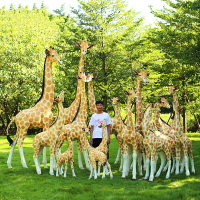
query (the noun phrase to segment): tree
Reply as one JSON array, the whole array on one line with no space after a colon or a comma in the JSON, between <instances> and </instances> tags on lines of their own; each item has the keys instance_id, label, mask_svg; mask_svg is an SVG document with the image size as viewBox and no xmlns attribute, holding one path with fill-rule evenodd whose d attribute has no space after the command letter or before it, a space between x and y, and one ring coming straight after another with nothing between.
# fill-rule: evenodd
<instances>
[{"instance_id":1,"label":"tree","mask_svg":"<svg viewBox=\"0 0 200 200\"><path fill-rule=\"evenodd\" d=\"M162 80L160 80L161 84L173 84L179 86L180 90L179 91L181 101L181 105L184 109L183 114L183 122L186 132L186 108L191 111L195 115L193 110L200 111L199 100L200 102L199 89L199 79L200 75L199 71L200 51L200 38L199 33L200 29L199 25L200 21L199 16L200 8L199 10L200 0L195 1L191 0L187 1L181 0L163 0L166 2L167 6L160 11L151 11L155 16L159 18L156 29L152 30L151 35L151 41L156 44L163 53L166 59L161 69L159 66L154 66L155 70L162 74ZM196 100L196 104L192 101L192 100Z\"/></svg>"},{"instance_id":2,"label":"tree","mask_svg":"<svg viewBox=\"0 0 200 200\"><path fill-rule=\"evenodd\" d=\"M128 87L134 87L133 81L135 77L132 73L132 68L134 63L141 63L145 57L145 55L141 54L145 52L145 43L142 39L146 29L143 24L143 19L138 17L136 11L128 9L127 3L123 0L113 0L109 1L103 0L92 0L84 1L78 0L79 4L78 9L72 9L72 13L76 16L78 26L81 28L81 32L77 32L77 36L81 39L83 37L95 46L87 56L85 69L98 75L98 79L95 83L95 90L97 98L104 100L106 109L108 108L108 104L107 104L109 97L116 96L123 96L123 90ZM142 48L144 48L142 53Z\"/></svg>"}]
</instances>

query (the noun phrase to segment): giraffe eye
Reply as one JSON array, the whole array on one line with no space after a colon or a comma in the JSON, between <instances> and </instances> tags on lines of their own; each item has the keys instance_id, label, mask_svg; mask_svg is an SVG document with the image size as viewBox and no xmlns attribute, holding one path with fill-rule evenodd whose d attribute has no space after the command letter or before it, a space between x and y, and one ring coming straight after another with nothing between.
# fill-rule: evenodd
<instances>
[{"instance_id":1,"label":"giraffe eye","mask_svg":"<svg viewBox=\"0 0 200 200\"><path fill-rule=\"evenodd\" d=\"M52 55L52 57L55 57L55 55Z\"/></svg>"}]
</instances>

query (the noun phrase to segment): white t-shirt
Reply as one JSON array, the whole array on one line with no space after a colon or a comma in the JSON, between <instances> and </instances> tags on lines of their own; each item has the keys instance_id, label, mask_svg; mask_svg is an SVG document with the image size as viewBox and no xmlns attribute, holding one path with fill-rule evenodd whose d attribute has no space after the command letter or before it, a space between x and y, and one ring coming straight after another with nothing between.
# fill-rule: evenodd
<instances>
[{"instance_id":1,"label":"white t-shirt","mask_svg":"<svg viewBox=\"0 0 200 200\"><path fill-rule=\"evenodd\" d=\"M104 120L106 120L106 125L107 125L111 124L111 120L109 114L104 112L100 114L95 113L93 114L89 123L90 126L91 124L94 128L92 136L92 138L102 138L102 128L99 128L99 127L103 121ZM106 130L107 132L107 129Z\"/></svg>"}]
</instances>

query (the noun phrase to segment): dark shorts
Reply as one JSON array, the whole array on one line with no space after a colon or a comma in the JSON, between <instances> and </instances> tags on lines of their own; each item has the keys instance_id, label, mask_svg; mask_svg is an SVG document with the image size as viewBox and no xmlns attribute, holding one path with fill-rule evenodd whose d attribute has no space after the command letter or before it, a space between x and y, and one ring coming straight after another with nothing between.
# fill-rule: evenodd
<instances>
[{"instance_id":1,"label":"dark shorts","mask_svg":"<svg viewBox=\"0 0 200 200\"><path fill-rule=\"evenodd\" d=\"M93 142L92 146L95 148L99 146L102 140L102 138L93 138ZM107 145L108 148L107 159L109 159L109 145Z\"/></svg>"}]
</instances>

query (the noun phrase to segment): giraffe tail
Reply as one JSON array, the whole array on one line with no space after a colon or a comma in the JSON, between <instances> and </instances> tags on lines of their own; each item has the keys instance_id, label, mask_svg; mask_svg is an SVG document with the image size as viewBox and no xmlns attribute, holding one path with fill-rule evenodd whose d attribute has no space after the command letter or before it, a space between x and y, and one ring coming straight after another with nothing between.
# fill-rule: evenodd
<instances>
[{"instance_id":1,"label":"giraffe tail","mask_svg":"<svg viewBox=\"0 0 200 200\"><path fill-rule=\"evenodd\" d=\"M13 143L13 141L9 135L8 131L12 123L14 123L15 119L16 118L13 118L8 125L7 129L6 130L7 135L7 139L10 145L14 144Z\"/></svg>"}]
</instances>

